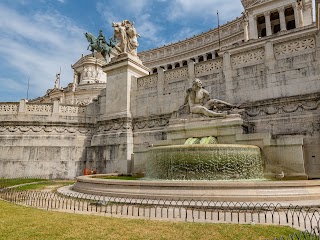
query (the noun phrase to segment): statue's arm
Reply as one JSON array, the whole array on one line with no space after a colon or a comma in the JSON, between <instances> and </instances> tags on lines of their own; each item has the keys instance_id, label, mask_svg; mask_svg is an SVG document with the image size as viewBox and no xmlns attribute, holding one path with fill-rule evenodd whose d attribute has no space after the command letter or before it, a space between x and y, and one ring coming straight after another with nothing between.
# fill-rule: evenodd
<instances>
[{"instance_id":1,"label":"statue's arm","mask_svg":"<svg viewBox=\"0 0 320 240\"><path fill-rule=\"evenodd\" d=\"M204 104L210 100L211 99L209 94L208 91L204 90L206 89L201 89L203 90L203 104Z\"/></svg>"},{"instance_id":2,"label":"statue's arm","mask_svg":"<svg viewBox=\"0 0 320 240\"><path fill-rule=\"evenodd\" d=\"M189 96L191 93L192 89L190 88L188 89L187 89L184 101L184 104L182 105L187 105L189 101Z\"/></svg>"}]
</instances>

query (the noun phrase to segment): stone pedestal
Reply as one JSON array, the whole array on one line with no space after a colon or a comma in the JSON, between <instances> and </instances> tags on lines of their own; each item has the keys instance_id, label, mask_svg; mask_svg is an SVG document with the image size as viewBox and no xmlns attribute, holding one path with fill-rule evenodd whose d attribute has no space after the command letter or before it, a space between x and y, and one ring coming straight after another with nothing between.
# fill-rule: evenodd
<instances>
[{"instance_id":1,"label":"stone pedestal","mask_svg":"<svg viewBox=\"0 0 320 240\"><path fill-rule=\"evenodd\" d=\"M94 136L92 137L91 146L97 150L101 154L97 154L96 161L101 161L99 158L105 159L105 168L104 172L111 173L109 172L130 173L131 159L133 151L133 137L131 111L130 109L131 101L131 93L137 83L137 78L144 76L149 74L149 69L142 65L142 63L140 59L129 54L122 54L119 56L112 59L110 63L104 66L103 69L107 76L105 108L101 117L98 123L99 126Z\"/></svg>"},{"instance_id":2,"label":"stone pedestal","mask_svg":"<svg viewBox=\"0 0 320 240\"><path fill-rule=\"evenodd\" d=\"M244 123L240 116L236 116L229 118L201 118L203 117L196 118L178 119L171 119L169 125L167 135L167 139L174 144L184 144L185 140L191 137L202 137L213 136L218 138L219 143L227 143L231 144L236 142L235 135L243 133L243 127Z\"/></svg>"},{"instance_id":3,"label":"stone pedestal","mask_svg":"<svg viewBox=\"0 0 320 240\"><path fill-rule=\"evenodd\" d=\"M120 118L127 117L131 118L130 106L131 90L134 86L136 84L137 78L145 76L149 74L149 70L147 67L143 66L141 60L138 58L129 54L122 54L118 57L112 59L111 62L103 67L103 71L107 74L106 97L106 109L104 117L105 120L110 119Z\"/></svg>"}]
</instances>

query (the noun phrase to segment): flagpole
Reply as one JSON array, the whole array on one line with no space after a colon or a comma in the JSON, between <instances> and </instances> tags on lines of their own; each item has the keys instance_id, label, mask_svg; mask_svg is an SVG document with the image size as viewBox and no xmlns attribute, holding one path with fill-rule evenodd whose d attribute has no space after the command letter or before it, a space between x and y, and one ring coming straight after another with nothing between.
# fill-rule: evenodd
<instances>
[{"instance_id":1,"label":"flagpole","mask_svg":"<svg viewBox=\"0 0 320 240\"><path fill-rule=\"evenodd\" d=\"M30 78L28 77L27 91L27 96L26 100L28 100L29 86L29 82Z\"/></svg>"},{"instance_id":2,"label":"flagpole","mask_svg":"<svg viewBox=\"0 0 320 240\"><path fill-rule=\"evenodd\" d=\"M218 34L219 46L219 50L221 50L221 46L220 31L220 26L219 13L217 9L217 13L218 25Z\"/></svg>"}]
</instances>

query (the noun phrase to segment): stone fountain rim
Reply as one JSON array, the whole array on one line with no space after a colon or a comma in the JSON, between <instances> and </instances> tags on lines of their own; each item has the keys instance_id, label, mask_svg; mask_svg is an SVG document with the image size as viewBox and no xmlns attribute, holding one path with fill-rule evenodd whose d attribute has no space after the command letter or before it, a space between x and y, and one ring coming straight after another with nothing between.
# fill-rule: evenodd
<instances>
[{"instance_id":1,"label":"stone fountain rim","mask_svg":"<svg viewBox=\"0 0 320 240\"><path fill-rule=\"evenodd\" d=\"M189 181L167 180L159 181L137 180L124 180L102 179L97 179L96 176L106 176L106 174L93 175L77 177L77 182L73 185L72 189L77 192L83 194L89 194L101 196L128 198L154 199L189 200L230 201L247 202L286 201L284 202L310 200L318 200L320 197L320 180L311 180L271 181L257 181L253 182L243 181L239 182L221 181Z\"/></svg>"},{"instance_id":2,"label":"stone fountain rim","mask_svg":"<svg viewBox=\"0 0 320 240\"><path fill-rule=\"evenodd\" d=\"M237 148L256 149L261 149L257 146L253 145L233 144L191 144L187 145L176 145L160 146L152 147L149 149L147 150L158 149L169 149L180 148L184 149L184 148L188 149L193 148L204 148L202 149L211 148Z\"/></svg>"},{"instance_id":3,"label":"stone fountain rim","mask_svg":"<svg viewBox=\"0 0 320 240\"><path fill-rule=\"evenodd\" d=\"M278 180L256 179L252 180L248 179L234 180L125 180L103 179L97 177L110 176L115 176L115 174L96 174L92 175L80 176L76 178L77 182L87 182L99 184L103 184L105 183L113 185L124 185L138 186L142 185L147 186L157 185L166 186L182 186L186 187L191 186L218 187L227 188L240 187L247 188L264 187L268 188L273 187L281 187L316 186L320 186L320 180Z\"/></svg>"}]
</instances>

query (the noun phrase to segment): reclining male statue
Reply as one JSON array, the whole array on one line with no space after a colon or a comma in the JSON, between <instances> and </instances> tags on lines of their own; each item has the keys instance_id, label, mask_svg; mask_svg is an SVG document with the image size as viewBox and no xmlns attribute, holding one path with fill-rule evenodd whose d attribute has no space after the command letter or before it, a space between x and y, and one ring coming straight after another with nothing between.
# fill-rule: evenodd
<instances>
[{"instance_id":1,"label":"reclining male statue","mask_svg":"<svg viewBox=\"0 0 320 240\"><path fill-rule=\"evenodd\" d=\"M221 100L214 99L210 99L209 93L202 87L202 81L196 78L193 82L192 88L188 89L183 107L188 106L190 110L190 113L197 114L201 114L205 115L209 117L227 117L228 114L241 112L241 109L237 109L234 105L228 103Z\"/></svg>"}]
</instances>

